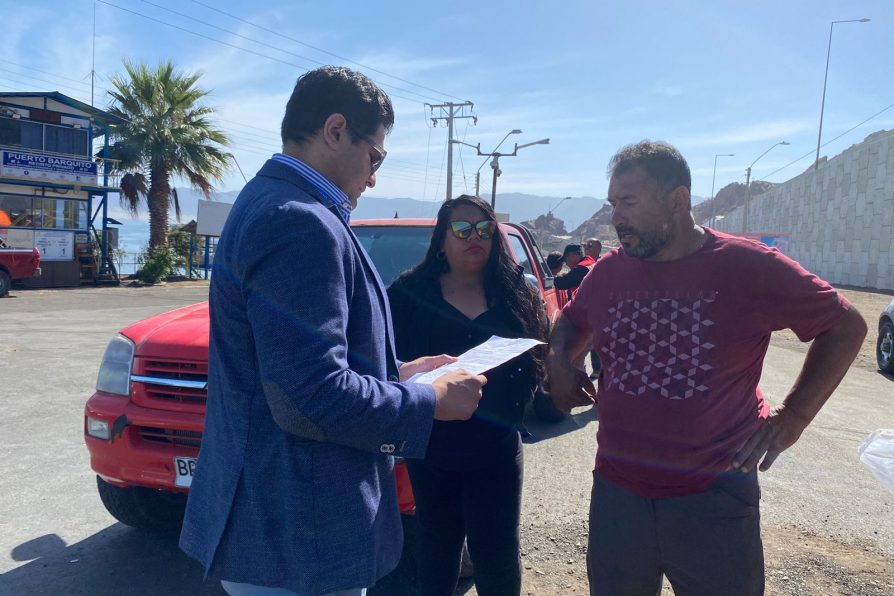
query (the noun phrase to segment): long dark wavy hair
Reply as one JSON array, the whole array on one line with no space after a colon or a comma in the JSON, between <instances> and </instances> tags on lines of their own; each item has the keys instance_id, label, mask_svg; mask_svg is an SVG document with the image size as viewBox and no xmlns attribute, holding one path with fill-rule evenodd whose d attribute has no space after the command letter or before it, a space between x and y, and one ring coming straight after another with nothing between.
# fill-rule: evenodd
<instances>
[{"instance_id":1,"label":"long dark wavy hair","mask_svg":"<svg viewBox=\"0 0 894 596\"><path fill-rule=\"evenodd\" d=\"M545 315L541 297L524 277L523 268L514 261L503 235L498 228L493 237L491 252L483 276L486 301L489 307L499 304L506 305L525 337L546 341ZM492 207L478 196L462 195L444 202L440 208L430 244L423 261L401 276L401 281L409 287L438 281L441 275L451 270L444 256L442 250L453 211L460 206L467 205L475 207L481 211L487 220L497 222L496 215ZM544 361L544 351L541 346L531 351L538 384L545 374Z\"/></svg>"}]
</instances>

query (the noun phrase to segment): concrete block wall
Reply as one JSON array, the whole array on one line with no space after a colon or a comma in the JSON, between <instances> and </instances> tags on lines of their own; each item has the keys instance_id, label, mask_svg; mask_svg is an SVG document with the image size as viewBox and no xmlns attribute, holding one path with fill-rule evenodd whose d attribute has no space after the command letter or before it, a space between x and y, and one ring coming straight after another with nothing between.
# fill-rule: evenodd
<instances>
[{"instance_id":1,"label":"concrete block wall","mask_svg":"<svg viewBox=\"0 0 894 596\"><path fill-rule=\"evenodd\" d=\"M888 290L894 290L894 130L877 132L833 158L820 163L818 170L811 166L804 173L765 193L752 197L748 213L748 233L791 233L791 249L789 254L806 268L832 283ZM718 230L734 233L742 232L742 209L738 208L716 224Z\"/></svg>"}]
</instances>

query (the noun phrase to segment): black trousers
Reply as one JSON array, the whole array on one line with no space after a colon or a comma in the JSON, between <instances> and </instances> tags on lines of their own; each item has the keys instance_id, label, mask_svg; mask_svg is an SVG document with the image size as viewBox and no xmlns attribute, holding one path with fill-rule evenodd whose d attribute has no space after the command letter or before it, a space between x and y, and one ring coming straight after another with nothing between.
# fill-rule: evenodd
<instances>
[{"instance_id":1,"label":"black trousers","mask_svg":"<svg viewBox=\"0 0 894 596\"><path fill-rule=\"evenodd\" d=\"M643 498L605 479L599 472L595 472L591 499L588 550L588 574L591 596L655 596L661 594L662 574L666 576L678 596L758 596L764 594L764 563L760 529L759 504L760 493L756 472L729 472L721 476L706 491L691 495L658 499Z\"/></svg>"},{"instance_id":2,"label":"black trousers","mask_svg":"<svg viewBox=\"0 0 894 596\"><path fill-rule=\"evenodd\" d=\"M486 467L460 471L446 469L424 461L408 460L408 468L414 493L420 530L420 592L426 596L453 596L458 580L463 542L466 537L474 569L474 577L477 593L481 596L518 596L521 590L521 570L519 525L523 476L523 454L520 440L514 457L508 457Z\"/></svg>"}]
</instances>

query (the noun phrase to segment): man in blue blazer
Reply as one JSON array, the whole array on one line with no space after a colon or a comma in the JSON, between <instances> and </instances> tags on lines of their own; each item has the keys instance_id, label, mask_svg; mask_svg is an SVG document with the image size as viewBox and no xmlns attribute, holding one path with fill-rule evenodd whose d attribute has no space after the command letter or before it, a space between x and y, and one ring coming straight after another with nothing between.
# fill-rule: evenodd
<instances>
[{"instance_id":1,"label":"man in blue blazer","mask_svg":"<svg viewBox=\"0 0 894 596\"><path fill-rule=\"evenodd\" d=\"M390 99L367 77L345 68L323 67L300 77L286 108L282 127L283 153L274 155L240 193L222 233L215 257L210 293L211 324L208 399L205 430L180 541L181 549L202 563L230 594L359 595L396 566L403 546L391 456L424 457L433 419L467 419L475 410L485 378L462 372L445 375L431 386L400 383L411 374L443 365L450 357L433 357L402 364L396 362L387 295L369 258L347 224L361 192L375 184L375 171L385 158L384 137L394 123Z\"/></svg>"}]
</instances>

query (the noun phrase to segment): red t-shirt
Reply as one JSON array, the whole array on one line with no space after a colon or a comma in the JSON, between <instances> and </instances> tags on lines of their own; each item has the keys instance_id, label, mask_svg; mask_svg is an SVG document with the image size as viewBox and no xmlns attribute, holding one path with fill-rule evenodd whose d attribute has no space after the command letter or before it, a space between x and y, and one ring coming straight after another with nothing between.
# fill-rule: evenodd
<instances>
[{"instance_id":1,"label":"red t-shirt","mask_svg":"<svg viewBox=\"0 0 894 596\"><path fill-rule=\"evenodd\" d=\"M596 468L608 479L646 498L660 498L701 492L729 466L735 453L768 415L770 408L757 386L772 331L791 328L802 341L810 341L833 326L850 304L829 285L778 251L760 243L706 229L708 236L703 246L692 255L670 262L650 262L630 257L618 248L599 260L562 313L577 327L591 329L603 366L598 396L599 410Z\"/></svg>"}]
</instances>

